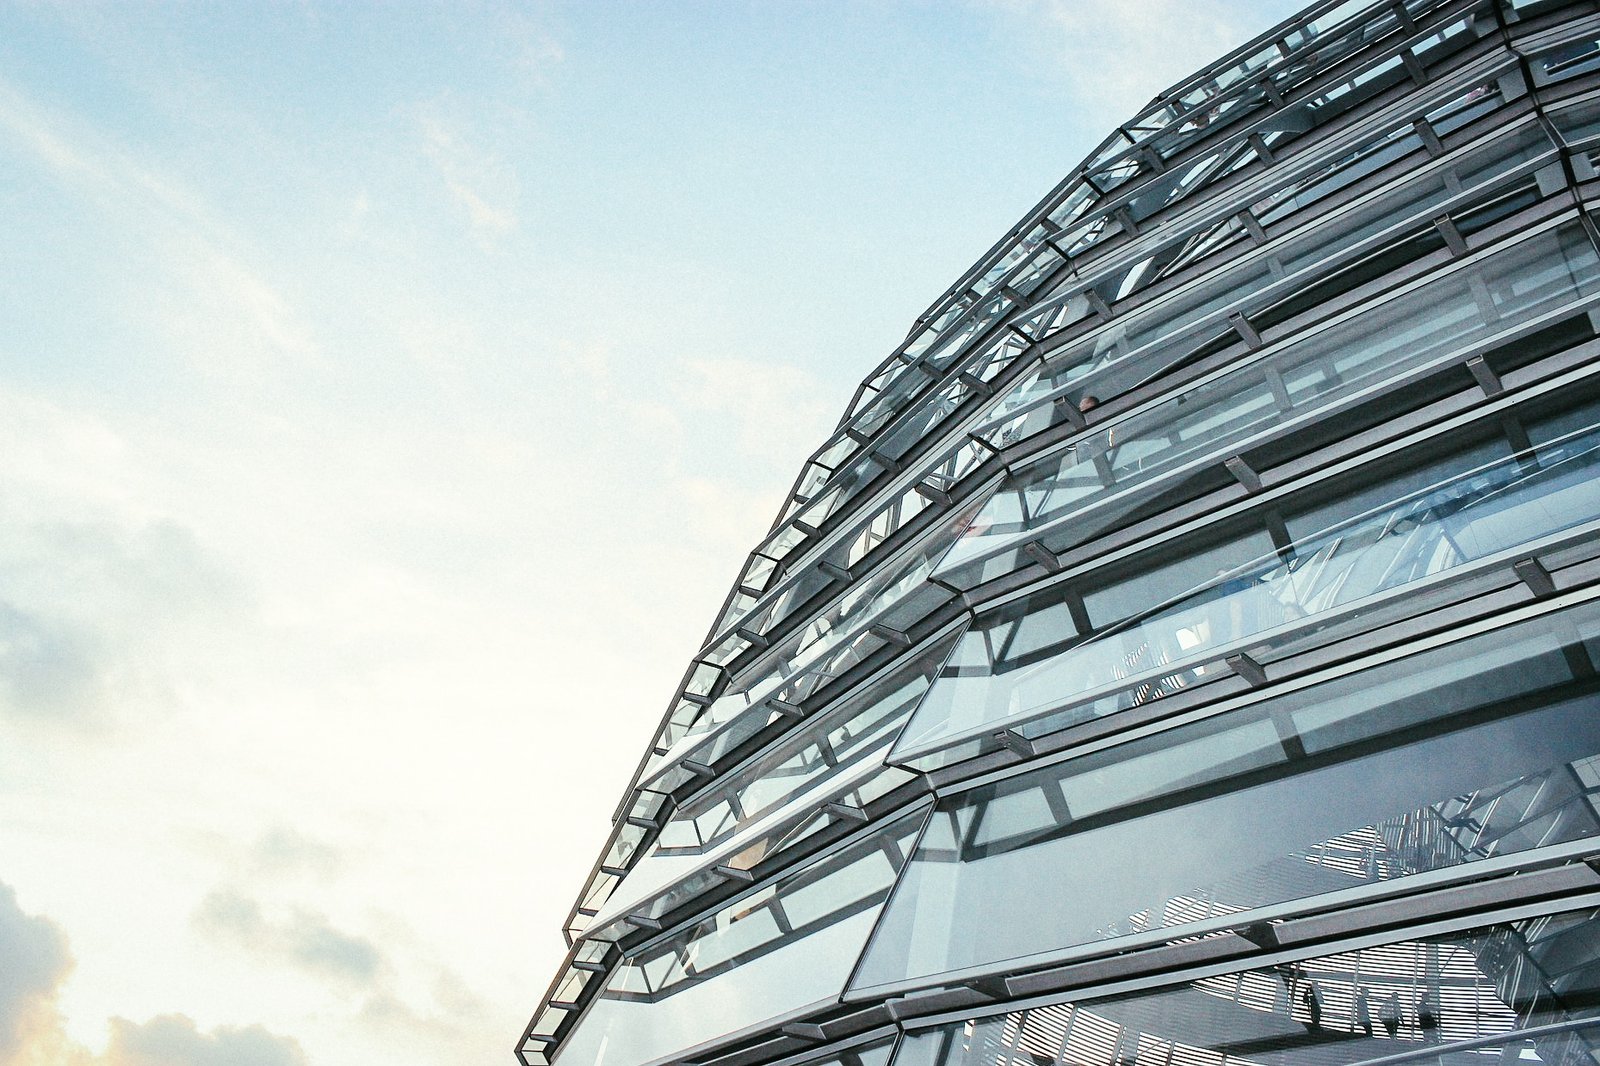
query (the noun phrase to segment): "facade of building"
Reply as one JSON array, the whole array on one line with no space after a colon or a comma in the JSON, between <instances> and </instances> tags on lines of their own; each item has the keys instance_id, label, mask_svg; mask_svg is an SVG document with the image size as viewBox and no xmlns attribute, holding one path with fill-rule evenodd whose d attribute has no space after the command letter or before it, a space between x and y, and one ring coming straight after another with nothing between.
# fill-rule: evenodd
<instances>
[{"instance_id":1,"label":"facade of building","mask_svg":"<svg viewBox=\"0 0 1600 1066\"><path fill-rule=\"evenodd\" d=\"M1168 91L1116 132L919 319L804 469L776 524L752 554L647 750L565 931L572 949L516 1050L525 1066L905 1066L1590 1063L1600 1048L1600 271L1600 233L1586 205L1600 190L1600 4L1536 0L1325 0Z\"/></svg>"}]
</instances>

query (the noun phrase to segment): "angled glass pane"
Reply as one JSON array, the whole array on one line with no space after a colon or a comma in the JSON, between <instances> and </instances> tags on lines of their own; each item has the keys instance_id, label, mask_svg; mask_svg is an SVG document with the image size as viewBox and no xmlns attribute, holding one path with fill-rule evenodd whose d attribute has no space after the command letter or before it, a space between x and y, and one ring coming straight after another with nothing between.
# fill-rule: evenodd
<instances>
[{"instance_id":1,"label":"angled glass pane","mask_svg":"<svg viewBox=\"0 0 1600 1066\"><path fill-rule=\"evenodd\" d=\"M1379 600L1416 595L1422 587L1508 560L1508 554L1532 549L1600 520L1600 429L1592 427L1555 442L1449 478L1429 488L1390 500L1366 513L1296 540L1286 552L1274 551L1263 532L1215 550L1197 560L1218 567L1208 579L1180 593L1178 581L1195 573L1195 561L1170 564L1146 577L1084 597L1090 619L1114 623L1049 657L1013 654L1008 647L976 648L983 627L973 627L958 654L919 707L893 758L907 761L936 747L995 727L1080 710L1083 719L1113 713L1232 673L1224 658L1265 642L1280 648L1334 636L1336 622L1363 626L1362 614ZM1327 521L1351 505L1370 502L1370 492L1320 507L1315 516ZM1231 565L1250 544L1262 555L1241 565ZM1409 489L1414 479L1402 476L1398 488Z\"/></svg>"},{"instance_id":2,"label":"angled glass pane","mask_svg":"<svg viewBox=\"0 0 1600 1066\"><path fill-rule=\"evenodd\" d=\"M1127 315L1121 315L1083 341L1051 354L1037 373L1017 383L992 410L978 430L999 446L1023 439L1064 420L1052 401L1062 397L1079 406L1090 396L1101 404L1155 376L1164 366L1187 357L1196 345L1233 330L1222 313L1248 302L1251 312L1308 284L1308 276L1326 274L1357 249L1374 247L1417 224L1428 223L1446 201L1458 203L1491 195L1506 184L1507 175L1520 176L1554 155L1556 149L1531 121L1459 157L1442 160L1420 170L1400 188L1383 188L1324 220L1304 234L1240 259L1216 275L1186 286ZM1048 307L1037 314L1050 317Z\"/></svg>"},{"instance_id":3,"label":"angled glass pane","mask_svg":"<svg viewBox=\"0 0 1600 1066\"><path fill-rule=\"evenodd\" d=\"M783 714L768 701L775 700L797 705L885 643L880 626L904 632L953 596L949 590L926 581L935 560L971 520L977 503L958 513L945 516L912 548L851 587L830 608L787 637L766 658L766 665L754 668L710 704L665 756L655 774L659 777L690 757L710 765ZM909 493L924 507L928 501L917 493Z\"/></svg>"},{"instance_id":4,"label":"angled glass pane","mask_svg":"<svg viewBox=\"0 0 1600 1066\"><path fill-rule=\"evenodd\" d=\"M1137 1063L1188 1066L1346 1066L1369 1063L1427 1066L1580 1066L1600 1059L1600 1019L1593 1017L1600 990L1600 911L1571 910L1536 918L1483 926L1460 933L1396 942L1279 965L1200 979L1171 988L1115 997L1059 1003L947 1024L910 1035L903 1042L894 1066L1133 1066Z\"/></svg>"},{"instance_id":5,"label":"angled glass pane","mask_svg":"<svg viewBox=\"0 0 1600 1066\"><path fill-rule=\"evenodd\" d=\"M654 941L624 960L557 1050L553 1061L564 1066L638 1066L670 1060L691 1047L750 1028L798 1009L833 1001L839 994L925 816L925 807L902 817L768 885L758 887L703 920Z\"/></svg>"},{"instance_id":6,"label":"angled glass pane","mask_svg":"<svg viewBox=\"0 0 1600 1066\"><path fill-rule=\"evenodd\" d=\"M1120 746L1031 771L941 803L866 953L852 990L877 992L965 973L1068 957L1117 939L1165 940L1176 926L1202 931L1235 922L1241 912L1595 837L1598 829L1593 771L1600 753L1600 698L1587 643L1600 633L1600 603L1590 602L1332 680Z\"/></svg>"},{"instance_id":7,"label":"angled glass pane","mask_svg":"<svg viewBox=\"0 0 1600 1066\"><path fill-rule=\"evenodd\" d=\"M770 751L722 777L683 804L594 919L591 935L604 935L604 927L633 913L655 918L682 905L722 879L713 869L721 864L745 871L775 856L825 826L850 817L829 813L823 806L832 802L859 811L915 778L913 774L884 765L883 758L899 730L947 656L954 638L952 633L870 681Z\"/></svg>"},{"instance_id":8,"label":"angled glass pane","mask_svg":"<svg viewBox=\"0 0 1600 1066\"><path fill-rule=\"evenodd\" d=\"M1022 545L1046 533L1058 533L1072 544L1088 540L1179 477L1331 414L1344 403L1377 394L1400 375L1459 356L1473 345L1518 324L1567 307L1600 291L1600 261L1579 226L1570 224L1531 235L1487 257L1431 279L1305 337L1268 350L1267 356L1212 374L1183 393L1126 414L1026 468L999 489L935 568L934 577L965 587L1013 570L1028 557L1019 555Z\"/></svg>"}]
</instances>

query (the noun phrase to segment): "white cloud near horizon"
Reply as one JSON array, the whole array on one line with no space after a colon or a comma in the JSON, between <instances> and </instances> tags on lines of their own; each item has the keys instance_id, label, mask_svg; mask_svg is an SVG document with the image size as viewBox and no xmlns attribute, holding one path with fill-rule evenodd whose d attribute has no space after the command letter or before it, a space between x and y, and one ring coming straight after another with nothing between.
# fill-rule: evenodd
<instances>
[{"instance_id":1,"label":"white cloud near horizon","mask_svg":"<svg viewBox=\"0 0 1600 1066\"><path fill-rule=\"evenodd\" d=\"M13 887L0 881L0 969L0 1066L306 1066L306 1058L297 1041L273 1034L260 1025L220 1026L210 1032L200 1032L192 1019L180 1014L163 1014L141 1024L116 1016L108 1019L109 1043L100 1055L76 1043L63 1029L55 1000L74 963L65 936L50 919L21 910Z\"/></svg>"}]
</instances>

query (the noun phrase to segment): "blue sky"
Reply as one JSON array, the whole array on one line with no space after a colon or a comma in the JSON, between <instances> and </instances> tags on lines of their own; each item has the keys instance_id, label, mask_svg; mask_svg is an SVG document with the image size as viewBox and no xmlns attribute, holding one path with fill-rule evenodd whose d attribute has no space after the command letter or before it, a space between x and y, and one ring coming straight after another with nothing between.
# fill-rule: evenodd
<instances>
[{"instance_id":1,"label":"blue sky","mask_svg":"<svg viewBox=\"0 0 1600 1066\"><path fill-rule=\"evenodd\" d=\"M1161 87L1292 12L1285 4L1007 0L1000 2L770 3L13 4L0 7L0 279L0 904L0 955L28 960L0 985L0 1063L330 1065L502 1063L562 954L558 928L603 840L614 801L741 562L856 386L927 305L1106 133Z\"/></svg>"}]
</instances>

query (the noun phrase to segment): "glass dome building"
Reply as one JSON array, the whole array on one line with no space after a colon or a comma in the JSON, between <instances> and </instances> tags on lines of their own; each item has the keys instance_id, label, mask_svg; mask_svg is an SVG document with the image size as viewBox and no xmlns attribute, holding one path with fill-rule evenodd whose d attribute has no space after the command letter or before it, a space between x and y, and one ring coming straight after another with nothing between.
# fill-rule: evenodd
<instances>
[{"instance_id":1,"label":"glass dome building","mask_svg":"<svg viewBox=\"0 0 1600 1066\"><path fill-rule=\"evenodd\" d=\"M805 466L772 530L752 553L647 748L565 929L570 952L516 1049L525 1066L1389 1066L1594 1065L1600 1041L1600 234L1587 203L1600 192L1600 3L1539 0L1325 0L1168 90L1114 133L919 318Z\"/></svg>"}]
</instances>

